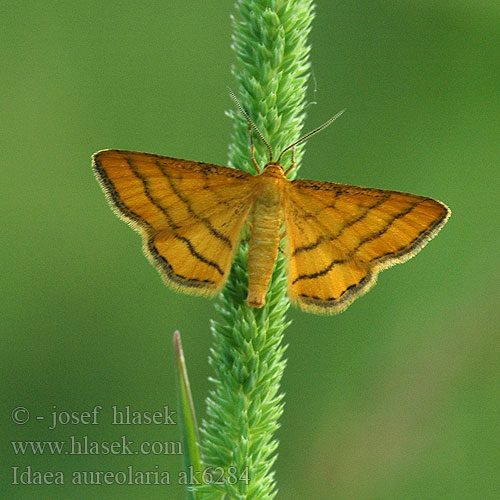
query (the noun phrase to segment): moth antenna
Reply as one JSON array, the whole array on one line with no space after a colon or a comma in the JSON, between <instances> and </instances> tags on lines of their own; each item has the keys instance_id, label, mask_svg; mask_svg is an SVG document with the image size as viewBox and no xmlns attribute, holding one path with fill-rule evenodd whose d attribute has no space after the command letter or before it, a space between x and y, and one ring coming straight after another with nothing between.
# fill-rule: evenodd
<instances>
[{"instance_id":1,"label":"moth antenna","mask_svg":"<svg viewBox=\"0 0 500 500\"><path fill-rule=\"evenodd\" d=\"M332 123L344 113L347 109L343 109L320 126L310 132L306 134L290 145L285 148L281 153L278 158L277 163L280 163L281 159L285 153L299 144L303 142L312 136L328 127Z\"/></svg>"},{"instance_id":2,"label":"moth antenna","mask_svg":"<svg viewBox=\"0 0 500 500\"><path fill-rule=\"evenodd\" d=\"M250 126L254 129L261 140L265 145L269 151L270 155L269 162L272 162L273 158L273 152L271 147L268 142L252 120L251 119L248 113L242 106L233 91L228 87L229 94L236 104L238 108L241 113L245 118Z\"/></svg>"}]
</instances>

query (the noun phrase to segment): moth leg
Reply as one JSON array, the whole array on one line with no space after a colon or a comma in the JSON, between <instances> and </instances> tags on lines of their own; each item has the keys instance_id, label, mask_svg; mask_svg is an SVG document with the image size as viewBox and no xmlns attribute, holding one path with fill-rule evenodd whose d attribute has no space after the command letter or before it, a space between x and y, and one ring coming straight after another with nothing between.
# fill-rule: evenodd
<instances>
[{"instance_id":1,"label":"moth leg","mask_svg":"<svg viewBox=\"0 0 500 500\"><path fill-rule=\"evenodd\" d=\"M284 173L286 177L288 173L295 168L296 165L295 160L295 147L292 147L291 154L291 165Z\"/></svg>"},{"instance_id":2,"label":"moth leg","mask_svg":"<svg viewBox=\"0 0 500 500\"><path fill-rule=\"evenodd\" d=\"M247 220L246 223L246 227L243 232L243 235L240 240L240 243L248 243L250 240L250 236L253 226L252 222L249 220Z\"/></svg>"},{"instance_id":3,"label":"moth leg","mask_svg":"<svg viewBox=\"0 0 500 500\"><path fill-rule=\"evenodd\" d=\"M253 140L253 132L251 126L249 122L248 126L250 141L250 146L251 160L253 163L257 171L257 173L261 173L261 170L255 158L255 148Z\"/></svg>"},{"instance_id":4,"label":"moth leg","mask_svg":"<svg viewBox=\"0 0 500 500\"><path fill-rule=\"evenodd\" d=\"M279 240L280 242L278 247L278 251L282 253L284 256L285 252L281 246L283 240L286 235L286 228L283 226L282 226L279 233Z\"/></svg>"}]
</instances>

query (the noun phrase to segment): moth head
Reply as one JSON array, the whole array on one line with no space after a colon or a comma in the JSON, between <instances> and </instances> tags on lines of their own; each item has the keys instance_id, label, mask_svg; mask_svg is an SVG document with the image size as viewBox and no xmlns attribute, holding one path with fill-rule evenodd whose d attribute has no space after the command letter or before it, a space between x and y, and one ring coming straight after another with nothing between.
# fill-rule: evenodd
<instances>
[{"instance_id":1,"label":"moth head","mask_svg":"<svg viewBox=\"0 0 500 500\"><path fill-rule=\"evenodd\" d=\"M266 164L264 168L264 172L268 175L275 176L280 178L284 176L284 168L279 162L273 161L271 161Z\"/></svg>"}]
</instances>

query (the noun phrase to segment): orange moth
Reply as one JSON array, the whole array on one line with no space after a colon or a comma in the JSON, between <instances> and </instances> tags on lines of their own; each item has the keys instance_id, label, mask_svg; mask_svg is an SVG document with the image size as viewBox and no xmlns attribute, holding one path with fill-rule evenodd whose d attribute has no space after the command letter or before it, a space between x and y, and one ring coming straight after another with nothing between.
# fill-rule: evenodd
<instances>
[{"instance_id":1,"label":"orange moth","mask_svg":"<svg viewBox=\"0 0 500 500\"><path fill-rule=\"evenodd\" d=\"M93 155L93 168L111 206L117 214L142 235L145 254L159 271L167 284L182 292L211 296L219 292L228 278L233 257L245 224L249 221L250 237L248 260L248 306L259 307L265 305L265 297L282 238L288 263L288 296L304 310L319 313L334 313L342 311L354 300L370 289L379 271L412 258L438 232L448 219L450 211L444 204L431 198L400 192L305 180L288 180L287 175L295 165L285 170L280 163L284 153L331 123L340 113L281 152L277 161L273 161L270 146L270 161L261 170L252 155L257 175L221 166L146 153L118 150L103 150ZM262 136L246 113L242 110L250 125Z\"/></svg>"}]
</instances>

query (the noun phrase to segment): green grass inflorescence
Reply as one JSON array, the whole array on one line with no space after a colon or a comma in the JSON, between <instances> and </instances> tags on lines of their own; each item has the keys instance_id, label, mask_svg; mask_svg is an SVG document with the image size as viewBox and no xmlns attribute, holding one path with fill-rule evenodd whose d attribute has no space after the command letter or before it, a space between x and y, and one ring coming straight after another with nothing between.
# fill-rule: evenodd
<instances>
[{"instance_id":1,"label":"green grass inflorescence","mask_svg":"<svg viewBox=\"0 0 500 500\"><path fill-rule=\"evenodd\" d=\"M221 467L227 474L230 469L243 479L219 484L207 484L197 488L197 497L203 500L220 499L269 500L276 496L276 485L272 467L276 457L277 441L274 437L283 408L283 396L280 390L280 381L285 367L283 333L288 324L285 316L289 305L286 293L285 262L280 253L266 297L266 305L259 310L245 305L248 280L246 260L248 245L243 241L237 254L227 285L221 293L216 306L220 317L211 323L214 342L209 361L215 373L212 380L214 387L207 399L207 418L201 427L201 446L204 469ZM309 66L308 57L310 49L308 42L314 8L312 0L239 0L236 4L237 13L233 20L233 45L237 61L232 70L238 84L237 94L242 105L273 148L276 157L282 149L299 138L305 116L305 97ZM234 127L229 153L230 166L255 173L250 157L248 124L237 110L230 113ZM270 154L256 137L256 159L263 168ZM299 145L296 152L297 168L300 162L302 149Z\"/></svg>"}]
</instances>

